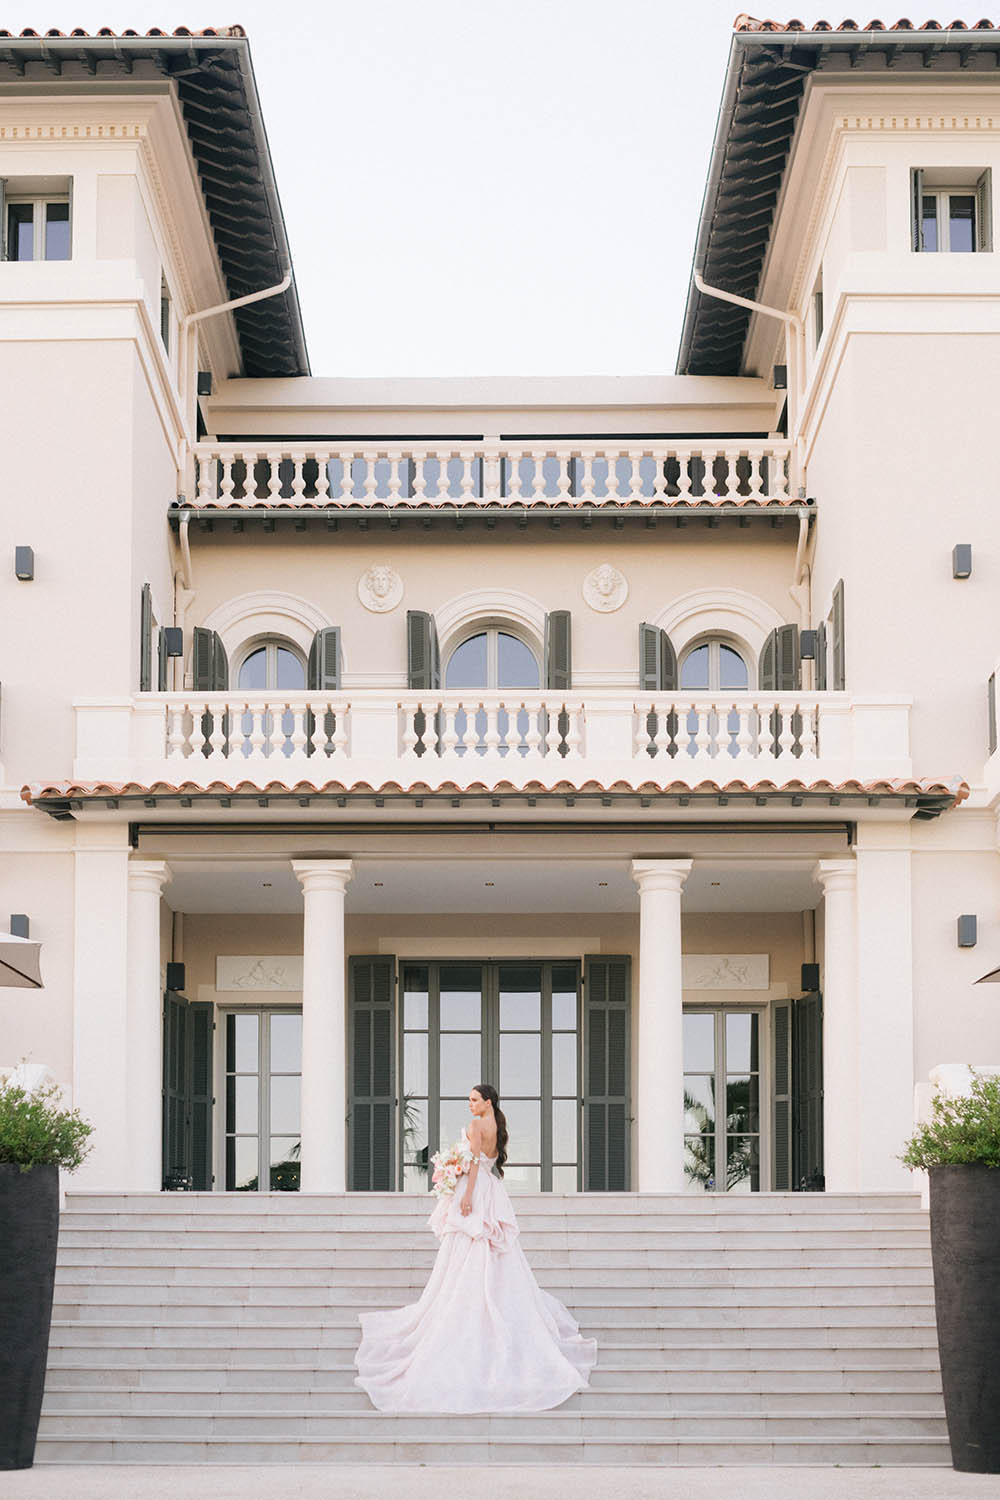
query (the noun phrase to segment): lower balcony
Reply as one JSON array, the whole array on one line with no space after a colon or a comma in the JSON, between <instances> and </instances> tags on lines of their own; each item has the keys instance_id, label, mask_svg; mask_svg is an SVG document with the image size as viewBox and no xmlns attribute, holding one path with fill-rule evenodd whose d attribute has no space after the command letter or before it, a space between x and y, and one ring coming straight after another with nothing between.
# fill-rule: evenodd
<instances>
[{"instance_id":1,"label":"lower balcony","mask_svg":"<svg viewBox=\"0 0 1000 1500\"><path fill-rule=\"evenodd\" d=\"M412 792L425 791L630 793L732 788L738 794L787 787L830 793L841 789L867 799L921 792L923 784L910 781L909 701L853 697L843 693L648 694L605 690L576 694L374 692L289 694L262 692L144 694L130 699L77 701L77 752L72 775L77 786L107 797L112 790L154 788L173 793L228 790Z\"/></svg>"}]
</instances>

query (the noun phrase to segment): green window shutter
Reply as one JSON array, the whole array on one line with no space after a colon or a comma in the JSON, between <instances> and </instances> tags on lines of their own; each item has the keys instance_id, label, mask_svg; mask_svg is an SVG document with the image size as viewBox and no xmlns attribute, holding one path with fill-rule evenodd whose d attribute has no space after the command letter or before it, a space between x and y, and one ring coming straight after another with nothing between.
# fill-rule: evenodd
<instances>
[{"instance_id":1,"label":"green window shutter","mask_svg":"<svg viewBox=\"0 0 1000 1500\"><path fill-rule=\"evenodd\" d=\"M158 631L157 642L157 688L159 692L167 692L168 684L169 659L166 653L166 641L165 630L162 626Z\"/></svg>"},{"instance_id":2,"label":"green window shutter","mask_svg":"<svg viewBox=\"0 0 1000 1500\"><path fill-rule=\"evenodd\" d=\"M228 689L228 662L223 644L218 634L204 627L194 627L192 634L192 685L195 692L223 691Z\"/></svg>"},{"instance_id":3,"label":"green window shutter","mask_svg":"<svg viewBox=\"0 0 1000 1500\"><path fill-rule=\"evenodd\" d=\"M396 958L382 955L350 959L349 1037L349 1074L348 1191L393 1191L395 1187L395 998Z\"/></svg>"},{"instance_id":4,"label":"green window shutter","mask_svg":"<svg viewBox=\"0 0 1000 1500\"><path fill-rule=\"evenodd\" d=\"M623 956L586 956L585 965L583 1021L583 1107L584 1191L628 1191L630 1178L630 958Z\"/></svg>"},{"instance_id":5,"label":"green window shutter","mask_svg":"<svg viewBox=\"0 0 1000 1500\"><path fill-rule=\"evenodd\" d=\"M825 621L821 621L816 628L815 663L815 686L817 691L826 691L828 684L827 661L827 630Z\"/></svg>"},{"instance_id":6,"label":"green window shutter","mask_svg":"<svg viewBox=\"0 0 1000 1500\"><path fill-rule=\"evenodd\" d=\"M151 691L152 685L152 606L150 585L146 582L141 589L140 620L140 676L139 689L142 693Z\"/></svg>"},{"instance_id":7,"label":"green window shutter","mask_svg":"<svg viewBox=\"0 0 1000 1500\"><path fill-rule=\"evenodd\" d=\"M181 1186L188 1176L188 1160L186 1147L188 1023L188 1003L182 996L168 990L165 995L163 1016L162 1165L162 1187L168 1189Z\"/></svg>"},{"instance_id":8,"label":"green window shutter","mask_svg":"<svg viewBox=\"0 0 1000 1500\"><path fill-rule=\"evenodd\" d=\"M797 691L801 684L801 670L798 626L793 624L779 627L776 632L776 691L781 692Z\"/></svg>"},{"instance_id":9,"label":"green window shutter","mask_svg":"<svg viewBox=\"0 0 1000 1500\"><path fill-rule=\"evenodd\" d=\"M988 746L990 756L996 751L998 744L997 715L996 674L992 673L988 681Z\"/></svg>"},{"instance_id":10,"label":"green window shutter","mask_svg":"<svg viewBox=\"0 0 1000 1500\"><path fill-rule=\"evenodd\" d=\"M823 1133L823 1015L822 998L818 993L795 1000L792 1011L792 1181L795 1190L820 1191L824 1185Z\"/></svg>"},{"instance_id":11,"label":"green window shutter","mask_svg":"<svg viewBox=\"0 0 1000 1500\"><path fill-rule=\"evenodd\" d=\"M758 670L758 687L764 691L775 691L777 687L777 630L772 630L766 639L761 651Z\"/></svg>"},{"instance_id":12,"label":"green window shutter","mask_svg":"<svg viewBox=\"0 0 1000 1500\"><path fill-rule=\"evenodd\" d=\"M791 1119L791 1001L776 1002L773 1011L773 1114L774 1166L773 1191L790 1191L792 1186Z\"/></svg>"},{"instance_id":13,"label":"green window shutter","mask_svg":"<svg viewBox=\"0 0 1000 1500\"><path fill-rule=\"evenodd\" d=\"M213 1047L214 1007L211 1003L191 1002L176 992L166 991L163 1015L163 1185L166 1189L184 1187L207 1192L212 1186Z\"/></svg>"},{"instance_id":14,"label":"green window shutter","mask_svg":"<svg viewBox=\"0 0 1000 1500\"><path fill-rule=\"evenodd\" d=\"M914 169L911 173L911 242L913 251L923 251L922 225L923 173L918 169Z\"/></svg>"},{"instance_id":15,"label":"green window shutter","mask_svg":"<svg viewBox=\"0 0 1000 1500\"><path fill-rule=\"evenodd\" d=\"M660 659L660 690L666 692L678 691L679 683L678 662L676 652L669 637L662 629L659 633Z\"/></svg>"},{"instance_id":16,"label":"green window shutter","mask_svg":"<svg viewBox=\"0 0 1000 1500\"><path fill-rule=\"evenodd\" d=\"M976 249L981 252L991 251L993 247L992 228L992 210L991 171L987 168L979 178L976 187Z\"/></svg>"},{"instance_id":17,"label":"green window shutter","mask_svg":"<svg viewBox=\"0 0 1000 1500\"><path fill-rule=\"evenodd\" d=\"M833 590L831 618L831 686L834 691L844 691L846 684L844 593L844 582L840 579Z\"/></svg>"},{"instance_id":18,"label":"green window shutter","mask_svg":"<svg viewBox=\"0 0 1000 1500\"><path fill-rule=\"evenodd\" d=\"M545 690L550 691L570 691L572 684L571 661L571 613L565 610L548 612L545 618L544 647L544 662Z\"/></svg>"},{"instance_id":19,"label":"green window shutter","mask_svg":"<svg viewBox=\"0 0 1000 1500\"><path fill-rule=\"evenodd\" d=\"M314 636L309 653L307 671L307 684L310 691L339 692L341 687L341 633L339 627L327 627L318 631Z\"/></svg>"},{"instance_id":20,"label":"green window shutter","mask_svg":"<svg viewBox=\"0 0 1000 1500\"><path fill-rule=\"evenodd\" d=\"M219 691L227 690L229 686L228 667L228 660L223 643L218 634L213 632L213 664L214 690Z\"/></svg>"},{"instance_id":21,"label":"green window shutter","mask_svg":"<svg viewBox=\"0 0 1000 1500\"><path fill-rule=\"evenodd\" d=\"M213 1117L213 1071L214 1007L211 1003L189 1002L190 1057L189 1086L190 1157L192 1186L195 1191L210 1191L213 1183L212 1159Z\"/></svg>"},{"instance_id":22,"label":"green window shutter","mask_svg":"<svg viewBox=\"0 0 1000 1500\"><path fill-rule=\"evenodd\" d=\"M639 659L640 689L645 692L656 692L661 688L660 671L660 632L657 627L642 622L639 627Z\"/></svg>"},{"instance_id":23,"label":"green window shutter","mask_svg":"<svg viewBox=\"0 0 1000 1500\"><path fill-rule=\"evenodd\" d=\"M431 691L439 689L441 684L439 647L434 616L425 611L409 610L407 614L407 664L408 686L413 691Z\"/></svg>"}]
</instances>

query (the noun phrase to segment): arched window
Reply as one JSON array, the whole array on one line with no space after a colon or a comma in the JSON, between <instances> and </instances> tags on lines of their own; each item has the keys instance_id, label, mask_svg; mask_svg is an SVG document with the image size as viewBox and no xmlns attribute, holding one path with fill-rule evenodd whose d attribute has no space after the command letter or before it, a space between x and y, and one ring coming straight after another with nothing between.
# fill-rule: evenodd
<instances>
[{"instance_id":1,"label":"arched window","mask_svg":"<svg viewBox=\"0 0 1000 1500\"><path fill-rule=\"evenodd\" d=\"M237 686L245 691L265 690L302 691L306 686L306 664L299 652L289 643L280 639L268 639L254 644L245 656L239 669Z\"/></svg>"},{"instance_id":2,"label":"arched window","mask_svg":"<svg viewBox=\"0 0 1000 1500\"><path fill-rule=\"evenodd\" d=\"M494 690L514 689L539 690L541 682L539 662L531 648L522 640L500 627L491 626L466 638L452 652L445 672L445 688L449 691L473 689Z\"/></svg>"},{"instance_id":3,"label":"arched window","mask_svg":"<svg viewBox=\"0 0 1000 1500\"><path fill-rule=\"evenodd\" d=\"M750 685L750 669L746 656L729 639L713 636L698 639L689 646L681 659L679 681L681 690L734 691L747 691Z\"/></svg>"}]
</instances>

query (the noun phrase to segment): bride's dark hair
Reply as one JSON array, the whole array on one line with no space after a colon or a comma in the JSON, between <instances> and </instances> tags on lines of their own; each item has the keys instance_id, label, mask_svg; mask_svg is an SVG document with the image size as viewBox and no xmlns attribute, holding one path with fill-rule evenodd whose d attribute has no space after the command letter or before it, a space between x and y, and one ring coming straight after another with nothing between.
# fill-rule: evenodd
<instances>
[{"instance_id":1,"label":"bride's dark hair","mask_svg":"<svg viewBox=\"0 0 1000 1500\"><path fill-rule=\"evenodd\" d=\"M481 1098L491 1103L497 1127L497 1144L496 1171L499 1176L503 1177L503 1168L507 1158L507 1147L509 1138L506 1119L500 1107L498 1094L495 1088L489 1084L482 1083L474 1086L474 1091L479 1094Z\"/></svg>"}]
</instances>

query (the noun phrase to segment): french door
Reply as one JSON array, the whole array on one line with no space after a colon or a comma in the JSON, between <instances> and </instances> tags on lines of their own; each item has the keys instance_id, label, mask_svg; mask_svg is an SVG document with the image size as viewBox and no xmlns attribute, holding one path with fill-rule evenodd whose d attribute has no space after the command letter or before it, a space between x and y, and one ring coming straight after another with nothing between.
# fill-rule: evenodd
<instances>
[{"instance_id":1,"label":"french door","mask_svg":"<svg viewBox=\"0 0 1000 1500\"><path fill-rule=\"evenodd\" d=\"M685 1008L683 1018L684 1082L684 1169L687 1192L755 1192L767 1187L766 1156L762 1134L761 1100L766 1080L763 1069L765 1012L762 1008L701 1006Z\"/></svg>"},{"instance_id":2,"label":"french door","mask_svg":"<svg viewBox=\"0 0 1000 1500\"><path fill-rule=\"evenodd\" d=\"M225 1191L296 1191L300 1183L300 1106L302 1051L302 1010L288 1008L242 1007L221 1014L223 1033L224 1102L221 1128Z\"/></svg>"},{"instance_id":3,"label":"french door","mask_svg":"<svg viewBox=\"0 0 1000 1500\"><path fill-rule=\"evenodd\" d=\"M512 1189L569 1192L580 1186L580 970L574 962L513 961L492 963L452 961L401 965L400 1086L399 1155L403 1190L427 1192L429 1158L435 1151L454 1142L469 1119L468 1092L479 1081L496 1083L511 1137L505 1179Z\"/></svg>"}]
</instances>

